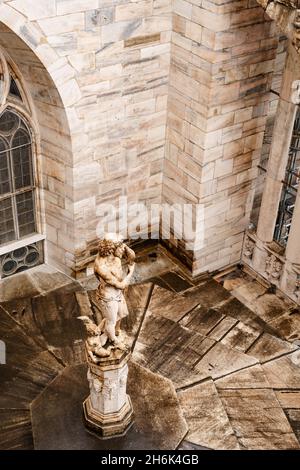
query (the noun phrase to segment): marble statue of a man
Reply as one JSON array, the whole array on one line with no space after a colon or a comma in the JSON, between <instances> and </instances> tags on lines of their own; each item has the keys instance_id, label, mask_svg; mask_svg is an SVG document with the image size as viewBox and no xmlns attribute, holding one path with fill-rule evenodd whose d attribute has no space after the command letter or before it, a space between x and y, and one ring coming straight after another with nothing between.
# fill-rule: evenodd
<instances>
[{"instance_id":1,"label":"marble statue of a man","mask_svg":"<svg viewBox=\"0 0 300 470\"><path fill-rule=\"evenodd\" d=\"M105 328L105 333L110 341L116 346L120 346L121 342L119 338L121 320L128 315L128 311L126 301L124 297L124 290L129 284L134 271L135 263L135 252L131 249L116 236L110 235L99 241L98 253L94 267L95 274L100 282L97 292L98 305L102 316L96 319L99 325L103 317L106 319ZM125 267L127 274L123 274L122 259L126 260Z\"/></svg>"}]
</instances>

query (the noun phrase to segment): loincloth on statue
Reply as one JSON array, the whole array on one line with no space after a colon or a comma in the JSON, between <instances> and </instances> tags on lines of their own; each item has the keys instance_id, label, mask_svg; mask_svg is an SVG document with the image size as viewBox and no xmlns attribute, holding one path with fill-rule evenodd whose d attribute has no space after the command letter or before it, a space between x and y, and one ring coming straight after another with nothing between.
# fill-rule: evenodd
<instances>
[{"instance_id":1,"label":"loincloth on statue","mask_svg":"<svg viewBox=\"0 0 300 470\"><path fill-rule=\"evenodd\" d=\"M105 296L101 295L101 292L97 292L97 301L98 299L97 305L103 317L106 318L116 317L115 320L119 320L127 316L128 316L128 310L126 302L123 293L121 292L116 295L110 296Z\"/></svg>"}]
</instances>

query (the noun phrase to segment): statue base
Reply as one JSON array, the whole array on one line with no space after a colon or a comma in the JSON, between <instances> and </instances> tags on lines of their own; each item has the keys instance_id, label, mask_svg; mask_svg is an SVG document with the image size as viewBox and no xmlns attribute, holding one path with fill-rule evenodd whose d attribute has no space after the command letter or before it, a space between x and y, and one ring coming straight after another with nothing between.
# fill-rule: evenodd
<instances>
[{"instance_id":1,"label":"statue base","mask_svg":"<svg viewBox=\"0 0 300 470\"><path fill-rule=\"evenodd\" d=\"M125 435L133 424L133 410L131 400L129 396L127 396L128 400L119 412L104 414L98 412L93 409L89 397L83 402L84 418L85 424L88 430L102 439L106 439L114 437L121 437Z\"/></svg>"},{"instance_id":2,"label":"statue base","mask_svg":"<svg viewBox=\"0 0 300 470\"><path fill-rule=\"evenodd\" d=\"M130 398L126 393L127 378L128 372L128 362L132 353L126 351L114 350L109 357L99 358L98 363L93 362L87 353L88 365L88 373L87 375L90 387L90 396L83 402L84 420L87 430L92 433L103 439L124 436L133 423L133 410Z\"/></svg>"}]
</instances>

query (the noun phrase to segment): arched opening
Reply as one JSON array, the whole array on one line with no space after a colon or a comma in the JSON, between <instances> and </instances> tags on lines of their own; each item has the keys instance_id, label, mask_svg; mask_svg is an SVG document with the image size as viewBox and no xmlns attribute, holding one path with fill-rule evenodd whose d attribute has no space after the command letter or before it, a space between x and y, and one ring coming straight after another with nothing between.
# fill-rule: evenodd
<instances>
[{"instance_id":1,"label":"arched opening","mask_svg":"<svg viewBox=\"0 0 300 470\"><path fill-rule=\"evenodd\" d=\"M22 39L0 22L0 215L1 219L0 230L0 277L10 275L45 261L67 272L71 272L74 248L73 243L73 191L72 150L69 126L65 108L56 86L49 73L36 55Z\"/></svg>"},{"instance_id":2,"label":"arched opening","mask_svg":"<svg viewBox=\"0 0 300 470\"><path fill-rule=\"evenodd\" d=\"M31 134L23 118L11 109L6 109L0 117L0 191L1 197L0 202L2 222L0 229L0 245L4 245L9 242L21 239L36 232L36 219L34 206L35 192L35 181L33 167L33 158Z\"/></svg>"}]
</instances>

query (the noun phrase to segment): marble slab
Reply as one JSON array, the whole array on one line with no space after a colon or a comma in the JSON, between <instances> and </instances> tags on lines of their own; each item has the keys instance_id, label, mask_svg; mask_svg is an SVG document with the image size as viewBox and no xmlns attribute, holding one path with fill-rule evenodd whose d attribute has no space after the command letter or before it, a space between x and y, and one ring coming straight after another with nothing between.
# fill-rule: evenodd
<instances>
[{"instance_id":1,"label":"marble slab","mask_svg":"<svg viewBox=\"0 0 300 470\"><path fill-rule=\"evenodd\" d=\"M44 391L32 405L32 421L35 449L46 450L56 449L62 450L131 450L176 449L184 438L188 430L187 425L178 401L177 395L171 382L161 376L154 374L142 367L131 362L129 366L128 387L128 392L131 396L135 417L133 426L124 437L105 440L101 440L87 432L82 419L82 403L89 392L85 365L71 366L65 369Z\"/></svg>"},{"instance_id":2,"label":"marble slab","mask_svg":"<svg viewBox=\"0 0 300 470\"><path fill-rule=\"evenodd\" d=\"M178 392L179 401L187 421L189 428L189 432L185 440L194 444L217 450L235 450L239 449L239 445L224 408L221 400L218 395L216 388L212 380L209 380L204 383L194 386L182 391Z\"/></svg>"}]
</instances>

